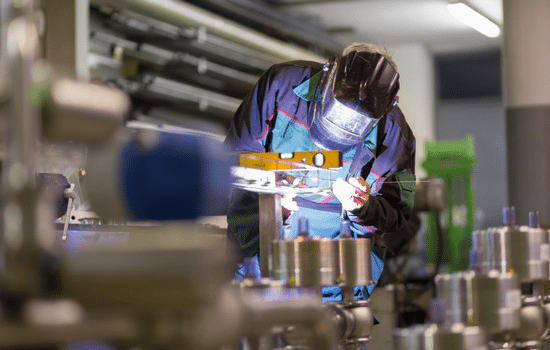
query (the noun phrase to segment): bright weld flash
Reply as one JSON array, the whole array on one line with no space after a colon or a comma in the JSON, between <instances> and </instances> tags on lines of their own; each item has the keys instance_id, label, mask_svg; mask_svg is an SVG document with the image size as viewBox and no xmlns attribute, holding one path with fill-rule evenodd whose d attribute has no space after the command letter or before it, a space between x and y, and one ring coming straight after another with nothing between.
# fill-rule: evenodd
<instances>
[{"instance_id":1,"label":"bright weld flash","mask_svg":"<svg viewBox=\"0 0 550 350\"><path fill-rule=\"evenodd\" d=\"M487 18L464 3L460 2L455 3L449 3L447 6L448 11L456 18L462 22L476 30L486 36L492 38L498 37L501 32L499 26L494 23Z\"/></svg>"}]
</instances>

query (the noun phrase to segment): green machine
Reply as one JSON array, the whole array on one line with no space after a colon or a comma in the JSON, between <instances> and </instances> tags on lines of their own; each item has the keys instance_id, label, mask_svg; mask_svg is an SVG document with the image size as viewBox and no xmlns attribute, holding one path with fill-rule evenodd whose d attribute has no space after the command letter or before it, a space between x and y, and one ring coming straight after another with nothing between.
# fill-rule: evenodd
<instances>
[{"instance_id":1,"label":"green machine","mask_svg":"<svg viewBox=\"0 0 550 350\"><path fill-rule=\"evenodd\" d=\"M469 254L471 246L471 235L475 227L475 202L473 184L473 175L476 162L473 136L469 134L462 140L457 140L426 142L426 158L421 165L427 172L429 177L438 177L444 180L448 188L448 204L449 202L447 225L443 229L443 238L445 242L442 251L438 251L437 221L439 217L434 213L428 213L428 262L435 264L435 262L442 259L448 262L449 272L462 271L467 269L469 264ZM465 207L466 211L465 220L456 220L455 208Z\"/></svg>"}]
</instances>

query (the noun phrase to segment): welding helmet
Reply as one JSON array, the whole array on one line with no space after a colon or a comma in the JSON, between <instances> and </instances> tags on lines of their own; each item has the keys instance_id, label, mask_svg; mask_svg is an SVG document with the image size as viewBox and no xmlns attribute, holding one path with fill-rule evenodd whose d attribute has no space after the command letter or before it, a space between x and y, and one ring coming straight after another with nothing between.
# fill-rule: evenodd
<instances>
[{"instance_id":1,"label":"welding helmet","mask_svg":"<svg viewBox=\"0 0 550 350\"><path fill-rule=\"evenodd\" d=\"M399 88L399 75L395 69L383 55L376 53L353 51L342 57L334 58L325 64L309 110L308 119L310 137L315 145L321 149L328 150L339 150L343 152L362 142L377 124L381 117L390 112L397 102L397 92Z\"/></svg>"}]
</instances>

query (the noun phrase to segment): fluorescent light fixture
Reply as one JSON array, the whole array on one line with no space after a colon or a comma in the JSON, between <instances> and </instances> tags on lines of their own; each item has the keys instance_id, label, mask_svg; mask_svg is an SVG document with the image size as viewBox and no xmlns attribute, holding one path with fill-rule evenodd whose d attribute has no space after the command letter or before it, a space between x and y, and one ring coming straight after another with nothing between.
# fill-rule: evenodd
<instances>
[{"instance_id":1,"label":"fluorescent light fixture","mask_svg":"<svg viewBox=\"0 0 550 350\"><path fill-rule=\"evenodd\" d=\"M455 2L447 4L447 8L450 13L459 20L481 33L486 36L492 38L498 37L500 35L501 31L499 26L480 13L473 9L473 8L462 2Z\"/></svg>"}]
</instances>

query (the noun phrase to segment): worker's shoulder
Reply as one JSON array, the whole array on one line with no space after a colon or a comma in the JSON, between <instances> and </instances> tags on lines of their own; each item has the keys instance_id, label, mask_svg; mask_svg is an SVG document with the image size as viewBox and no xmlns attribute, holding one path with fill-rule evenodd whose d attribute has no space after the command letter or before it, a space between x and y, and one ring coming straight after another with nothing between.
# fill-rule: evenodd
<instances>
[{"instance_id":1,"label":"worker's shoulder","mask_svg":"<svg viewBox=\"0 0 550 350\"><path fill-rule=\"evenodd\" d=\"M274 65L270 68L271 73L277 75L301 75L306 74L310 76L314 75L322 69L323 63L316 62L312 61L296 60L295 61L291 61L279 63Z\"/></svg>"},{"instance_id":2,"label":"worker's shoulder","mask_svg":"<svg viewBox=\"0 0 550 350\"><path fill-rule=\"evenodd\" d=\"M406 120L405 116L401 110L397 104L386 117L387 118L386 127L386 131L389 127L399 131L405 139L409 140L414 141L414 135L407 121ZM396 126L398 128L393 128Z\"/></svg>"}]
</instances>

